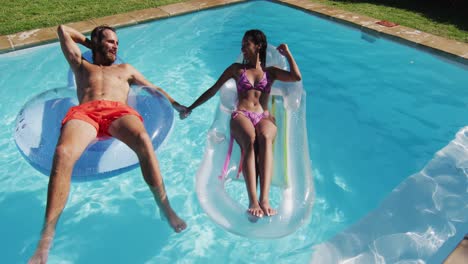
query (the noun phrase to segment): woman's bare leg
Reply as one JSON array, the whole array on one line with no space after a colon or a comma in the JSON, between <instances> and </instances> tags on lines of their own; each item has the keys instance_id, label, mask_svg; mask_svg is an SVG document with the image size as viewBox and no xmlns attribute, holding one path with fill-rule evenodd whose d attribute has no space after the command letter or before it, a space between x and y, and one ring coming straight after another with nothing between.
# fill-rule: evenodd
<instances>
[{"instance_id":1,"label":"woman's bare leg","mask_svg":"<svg viewBox=\"0 0 468 264\"><path fill-rule=\"evenodd\" d=\"M269 199L269 194L273 172L273 142L276 136L277 130L276 126L270 118L263 118L257 125L256 129L258 145L259 145L258 153L259 157L260 175L260 205L266 215L269 216L275 215L277 212L270 206Z\"/></svg>"},{"instance_id":2,"label":"woman's bare leg","mask_svg":"<svg viewBox=\"0 0 468 264\"><path fill-rule=\"evenodd\" d=\"M230 128L231 126L231 134L239 145L242 151L243 155L243 161L242 168L248 194L249 200L249 208L247 211L252 215L258 217L263 217L263 211L260 206L257 197L256 171L255 162L255 153L254 149L255 139L255 129L250 120L242 114L238 114L235 118L231 119Z\"/></svg>"},{"instance_id":3,"label":"woman's bare leg","mask_svg":"<svg viewBox=\"0 0 468 264\"><path fill-rule=\"evenodd\" d=\"M135 151L139 159L141 170L145 181L148 185L154 197L157 204L169 221L170 226L174 229L175 232L180 232L186 228L186 224L174 211L170 205L165 189L163 179L160 170L156 155L154 151L152 143L145 129L143 124L139 118L133 115L126 115L113 122L109 129L109 133L116 138L128 145L131 149Z\"/></svg>"}]
</instances>

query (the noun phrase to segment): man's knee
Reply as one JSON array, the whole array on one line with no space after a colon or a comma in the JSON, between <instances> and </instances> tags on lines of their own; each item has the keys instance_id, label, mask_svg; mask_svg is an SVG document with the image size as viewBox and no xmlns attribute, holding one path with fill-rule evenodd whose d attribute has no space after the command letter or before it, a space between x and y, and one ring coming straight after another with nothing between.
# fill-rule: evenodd
<instances>
[{"instance_id":1,"label":"man's knee","mask_svg":"<svg viewBox=\"0 0 468 264\"><path fill-rule=\"evenodd\" d=\"M145 131L140 131L134 135L134 139L135 145L138 149L144 148L142 149L150 147L152 148L152 143L150 138L147 132Z\"/></svg>"},{"instance_id":2,"label":"man's knee","mask_svg":"<svg viewBox=\"0 0 468 264\"><path fill-rule=\"evenodd\" d=\"M65 144L58 144L56 147L55 151L55 155L57 159L63 162L75 162L79 157L79 153L70 146Z\"/></svg>"}]
</instances>

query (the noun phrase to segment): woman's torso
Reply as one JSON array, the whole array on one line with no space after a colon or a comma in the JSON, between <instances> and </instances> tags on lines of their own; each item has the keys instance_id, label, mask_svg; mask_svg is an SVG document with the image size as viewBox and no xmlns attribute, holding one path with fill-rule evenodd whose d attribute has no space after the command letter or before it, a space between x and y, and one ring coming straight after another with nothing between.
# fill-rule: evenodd
<instances>
[{"instance_id":1,"label":"woman's torso","mask_svg":"<svg viewBox=\"0 0 468 264\"><path fill-rule=\"evenodd\" d=\"M243 64L239 64L236 73L236 83L238 95L238 102L237 109L260 113L268 110L268 102L272 84L274 80L268 70L269 69L255 68L250 68Z\"/></svg>"}]
</instances>

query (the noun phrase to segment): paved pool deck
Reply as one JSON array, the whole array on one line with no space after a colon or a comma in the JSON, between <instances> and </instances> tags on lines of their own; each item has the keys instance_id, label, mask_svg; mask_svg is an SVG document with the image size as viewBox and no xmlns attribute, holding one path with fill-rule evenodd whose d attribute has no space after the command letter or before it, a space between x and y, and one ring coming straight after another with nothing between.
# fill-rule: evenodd
<instances>
[{"instance_id":1,"label":"paved pool deck","mask_svg":"<svg viewBox=\"0 0 468 264\"><path fill-rule=\"evenodd\" d=\"M457 61L468 66L468 43L453 40L434 35L400 25L389 27L378 24L379 19L372 18L345 11L321 4L308 0L272 0L275 2L293 7L315 15L351 26L375 37L380 37L387 38ZM66 24L86 34L90 32L95 27L99 25L106 24L117 28L134 25L156 20L198 11L206 9L219 7L247 1L245 0L189 0L189 1L125 13ZM56 27L41 28L7 35L0 36L0 53L4 53L38 45L57 41Z\"/></svg>"}]
</instances>

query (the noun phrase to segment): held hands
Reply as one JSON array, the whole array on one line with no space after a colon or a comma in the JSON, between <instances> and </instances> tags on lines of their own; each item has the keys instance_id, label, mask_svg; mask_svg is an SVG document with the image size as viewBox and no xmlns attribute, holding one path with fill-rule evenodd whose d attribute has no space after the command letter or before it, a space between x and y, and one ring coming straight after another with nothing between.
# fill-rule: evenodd
<instances>
[{"instance_id":1,"label":"held hands","mask_svg":"<svg viewBox=\"0 0 468 264\"><path fill-rule=\"evenodd\" d=\"M281 44L277 47L278 52L282 55L285 56L287 56L289 54L290 54L289 48L288 48L287 44L283 44L285 43Z\"/></svg>"},{"instance_id":2,"label":"held hands","mask_svg":"<svg viewBox=\"0 0 468 264\"><path fill-rule=\"evenodd\" d=\"M185 119L186 118L191 114L191 110L189 110L186 106L186 110L185 108L184 110L179 112L179 116L181 120Z\"/></svg>"},{"instance_id":3,"label":"held hands","mask_svg":"<svg viewBox=\"0 0 468 264\"><path fill-rule=\"evenodd\" d=\"M190 115L191 111L189 108L176 102L175 101L172 105L174 109L178 112L179 112L179 116L181 120L182 120L186 118Z\"/></svg>"}]
</instances>

